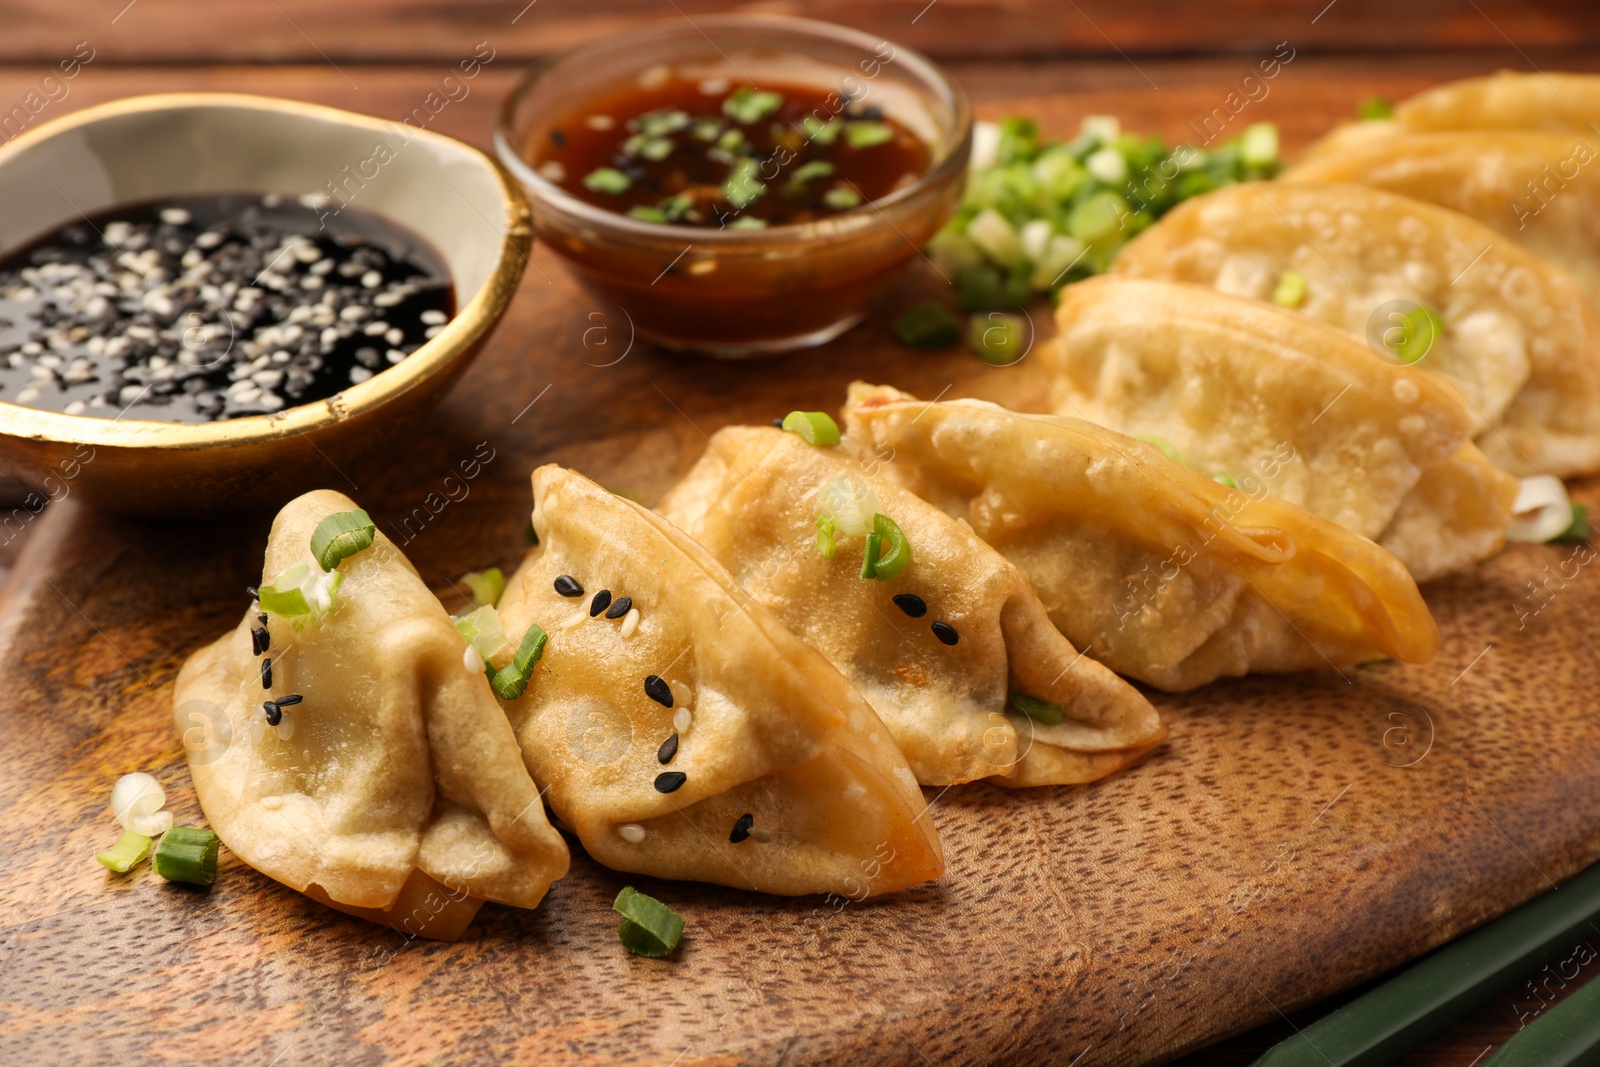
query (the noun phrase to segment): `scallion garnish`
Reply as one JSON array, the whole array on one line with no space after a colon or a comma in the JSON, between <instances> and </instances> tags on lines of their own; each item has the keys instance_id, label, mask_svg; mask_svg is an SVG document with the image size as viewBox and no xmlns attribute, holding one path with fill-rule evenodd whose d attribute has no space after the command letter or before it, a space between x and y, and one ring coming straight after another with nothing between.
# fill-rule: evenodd
<instances>
[{"instance_id":1,"label":"scallion garnish","mask_svg":"<svg viewBox=\"0 0 1600 1067\"><path fill-rule=\"evenodd\" d=\"M640 134L647 138L661 138L687 128L693 121L689 113L679 109L659 109L639 115L635 121Z\"/></svg>"},{"instance_id":2,"label":"scallion garnish","mask_svg":"<svg viewBox=\"0 0 1600 1067\"><path fill-rule=\"evenodd\" d=\"M1009 698L1009 704L1014 710L1043 725L1058 725L1062 722L1063 712L1060 705L1042 700L1019 692L1013 692Z\"/></svg>"},{"instance_id":3,"label":"scallion garnish","mask_svg":"<svg viewBox=\"0 0 1600 1067\"><path fill-rule=\"evenodd\" d=\"M1229 488L1238 489L1236 480L1227 472L1222 470L1212 471L1210 476L1213 480Z\"/></svg>"},{"instance_id":4,"label":"scallion garnish","mask_svg":"<svg viewBox=\"0 0 1600 1067\"><path fill-rule=\"evenodd\" d=\"M911 562L911 549L903 532L896 522L884 514L878 513L874 518L874 536L879 537L883 552L873 558L871 577L882 582L899 576Z\"/></svg>"},{"instance_id":5,"label":"scallion garnish","mask_svg":"<svg viewBox=\"0 0 1600 1067\"><path fill-rule=\"evenodd\" d=\"M535 623L527 630L511 663L497 671L489 667L491 686L500 698L508 701L518 699L525 692L533 671L547 644L548 634Z\"/></svg>"},{"instance_id":6,"label":"scallion garnish","mask_svg":"<svg viewBox=\"0 0 1600 1067\"><path fill-rule=\"evenodd\" d=\"M841 440L839 428L833 419L824 412L807 412L795 410L789 413L783 420L782 430L796 434L809 444L823 447L838 445Z\"/></svg>"},{"instance_id":7,"label":"scallion garnish","mask_svg":"<svg viewBox=\"0 0 1600 1067\"><path fill-rule=\"evenodd\" d=\"M790 177L790 186L800 187L813 179L828 176L836 172L833 164L820 160L814 160L797 167Z\"/></svg>"},{"instance_id":8,"label":"scallion garnish","mask_svg":"<svg viewBox=\"0 0 1600 1067\"><path fill-rule=\"evenodd\" d=\"M846 477L834 478L824 485L818 496L819 513L835 524L835 533L845 536L863 536L873 531L873 520L879 509L879 501L869 486L855 483Z\"/></svg>"},{"instance_id":9,"label":"scallion garnish","mask_svg":"<svg viewBox=\"0 0 1600 1067\"><path fill-rule=\"evenodd\" d=\"M852 121L845 124L844 131L847 142L853 149L862 149L892 142L895 137L893 130L883 123L867 121Z\"/></svg>"},{"instance_id":10,"label":"scallion garnish","mask_svg":"<svg viewBox=\"0 0 1600 1067\"><path fill-rule=\"evenodd\" d=\"M629 885L619 893L613 904L613 909L624 917L619 928L619 937L624 946L633 954L656 958L665 957L679 944L685 925L683 918L660 901L641 893Z\"/></svg>"},{"instance_id":11,"label":"scallion garnish","mask_svg":"<svg viewBox=\"0 0 1600 1067\"><path fill-rule=\"evenodd\" d=\"M150 853L152 838L130 831L124 831L114 846L96 854L97 862L117 873L126 873L145 858Z\"/></svg>"},{"instance_id":12,"label":"scallion garnish","mask_svg":"<svg viewBox=\"0 0 1600 1067\"><path fill-rule=\"evenodd\" d=\"M742 124L752 124L775 113L783 104L784 98L780 93L760 90L749 84L734 91L724 100L722 109L724 114Z\"/></svg>"},{"instance_id":13,"label":"scallion garnish","mask_svg":"<svg viewBox=\"0 0 1600 1067\"><path fill-rule=\"evenodd\" d=\"M728 229L737 230L758 230L767 228L768 224L765 220L751 216L743 216L728 225Z\"/></svg>"},{"instance_id":14,"label":"scallion garnish","mask_svg":"<svg viewBox=\"0 0 1600 1067\"><path fill-rule=\"evenodd\" d=\"M824 146L833 144L844 127L844 123L837 117L824 121L813 115L807 115L801 121L801 127L807 140Z\"/></svg>"},{"instance_id":15,"label":"scallion garnish","mask_svg":"<svg viewBox=\"0 0 1600 1067\"><path fill-rule=\"evenodd\" d=\"M1360 120L1366 121L1391 118L1394 113L1394 105L1387 99L1380 96L1373 96L1365 99L1358 105L1357 115Z\"/></svg>"},{"instance_id":16,"label":"scallion garnish","mask_svg":"<svg viewBox=\"0 0 1600 1067\"><path fill-rule=\"evenodd\" d=\"M1383 331L1384 345L1396 356L1407 363L1416 363L1426 356L1436 339L1443 334L1445 327L1443 320L1436 312L1421 306L1416 306L1402 316L1399 325Z\"/></svg>"},{"instance_id":17,"label":"scallion garnish","mask_svg":"<svg viewBox=\"0 0 1600 1067\"><path fill-rule=\"evenodd\" d=\"M472 594L474 607L497 604L504 592L506 584L503 572L496 566L481 572L469 572L460 579L461 584L466 585Z\"/></svg>"},{"instance_id":18,"label":"scallion garnish","mask_svg":"<svg viewBox=\"0 0 1600 1067\"><path fill-rule=\"evenodd\" d=\"M874 578L876 574L876 567L882 543L882 534L875 530L866 535L862 566L860 576L863 580Z\"/></svg>"},{"instance_id":19,"label":"scallion garnish","mask_svg":"<svg viewBox=\"0 0 1600 1067\"><path fill-rule=\"evenodd\" d=\"M824 516L818 516L816 523L818 530L816 541L818 550L824 559L831 561L836 554L835 527L834 519Z\"/></svg>"},{"instance_id":20,"label":"scallion garnish","mask_svg":"<svg viewBox=\"0 0 1600 1067\"><path fill-rule=\"evenodd\" d=\"M860 194L853 188L847 185L839 185L827 191L823 196L824 203L828 206L838 210L844 210L858 206L862 201Z\"/></svg>"},{"instance_id":21,"label":"scallion garnish","mask_svg":"<svg viewBox=\"0 0 1600 1067\"><path fill-rule=\"evenodd\" d=\"M332 571L345 559L371 546L375 540L376 529L367 512L359 508L351 511L332 514L321 520L313 532L310 544L312 554L324 571Z\"/></svg>"},{"instance_id":22,"label":"scallion garnish","mask_svg":"<svg viewBox=\"0 0 1600 1067\"><path fill-rule=\"evenodd\" d=\"M642 221L665 224L670 221L666 213L658 208L642 205L636 205L628 210L629 216Z\"/></svg>"},{"instance_id":23,"label":"scallion garnish","mask_svg":"<svg viewBox=\"0 0 1600 1067\"><path fill-rule=\"evenodd\" d=\"M593 191L611 194L621 194L629 188L631 182L627 175L616 169L608 167L602 167L591 172L582 179L583 185Z\"/></svg>"},{"instance_id":24,"label":"scallion garnish","mask_svg":"<svg viewBox=\"0 0 1600 1067\"><path fill-rule=\"evenodd\" d=\"M938 301L929 301L912 308L897 320L893 327L893 335L904 346L916 349L929 349L942 348L956 343L961 337L961 324L954 314Z\"/></svg>"},{"instance_id":25,"label":"scallion garnish","mask_svg":"<svg viewBox=\"0 0 1600 1067\"><path fill-rule=\"evenodd\" d=\"M1572 519L1571 523L1566 530L1551 540L1555 541L1576 541L1587 540L1590 534L1590 526L1586 506L1575 504L1571 508Z\"/></svg>"},{"instance_id":26,"label":"scallion garnish","mask_svg":"<svg viewBox=\"0 0 1600 1067\"><path fill-rule=\"evenodd\" d=\"M994 366L1006 366L1017 362L1024 353L1024 322L1019 316L998 312L971 315L968 326L968 343L971 350L980 360Z\"/></svg>"},{"instance_id":27,"label":"scallion garnish","mask_svg":"<svg viewBox=\"0 0 1600 1067\"><path fill-rule=\"evenodd\" d=\"M1303 304L1307 294L1307 282L1303 275L1294 271L1284 271L1272 295L1272 302L1286 308L1297 308Z\"/></svg>"},{"instance_id":28,"label":"scallion garnish","mask_svg":"<svg viewBox=\"0 0 1600 1067\"><path fill-rule=\"evenodd\" d=\"M1156 446L1168 459L1180 464L1184 464L1181 454L1172 443L1162 438L1153 436L1138 436L1138 440Z\"/></svg>"},{"instance_id":29,"label":"scallion garnish","mask_svg":"<svg viewBox=\"0 0 1600 1067\"><path fill-rule=\"evenodd\" d=\"M215 880L219 841L218 837L212 830L187 827L173 827L162 836L152 855L152 866L156 873L167 880L209 887Z\"/></svg>"},{"instance_id":30,"label":"scallion garnish","mask_svg":"<svg viewBox=\"0 0 1600 1067\"><path fill-rule=\"evenodd\" d=\"M480 656L486 661L501 650L508 642L498 611L492 605L485 605L456 620L455 627L467 643L477 650Z\"/></svg>"},{"instance_id":31,"label":"scallion garnish","mask_svg":"<svg viewBox=\"0 0 1600 1067\"><path fill-rule=\"evenodd\" d=\"M264 585L258 589L258 599L263 611L293 619L300 619L327 611L332 605L342 582L342 574L338 570L326 571L314 569L308 561L302 561L285 570L270 585Z\"/></svg>"},{"instance_id":32,"label":"scallion garnish","mask_svg":"<svg viewBox=\"0 0 1600 1067\"><path fill-rule=\"evenodd\" d=\"M1246 168L1265 170L1276 166L1279 160L1280 142L1276 125L1268 121L1247 125L1241 136L1239 146L1240 160Z\"/></svg>"},{"instance_id":33,"label":"scallion garnish","mask_svg":"<svg viewBox=\"0 0 1600 1067\"><path fill-rule=\"evenodd\" d=\"M765 194L766 188L757 176L759 172L759 165L756 160L746 157L738 160L733 167L723 189L725 198L735 209L742 210Z\"/></svg>"}]
</instances>

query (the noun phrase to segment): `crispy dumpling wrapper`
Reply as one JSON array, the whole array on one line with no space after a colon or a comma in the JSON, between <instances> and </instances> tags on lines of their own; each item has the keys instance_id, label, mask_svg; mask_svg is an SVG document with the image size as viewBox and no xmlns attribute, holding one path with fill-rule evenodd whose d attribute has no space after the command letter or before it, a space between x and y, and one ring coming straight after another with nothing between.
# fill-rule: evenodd
<instances>
[{"instance_id":1,"label":"crispy dumpling wrapper","mask_svg":"<svg viewBox=\"0 0 1600 1067\"><path fill-rule=\"evenodd\" d=\"M1593 301L1600 301L1600 163L1600 147L1592 131L1556 133L1511 130L1399 133L1327 149L1282 175L1284 181L1350 183L1374 187L1459 212L1516 241L1570 273Z\"/></svg>"},{"instance_id":2,"label":"crispy dumpling wrapper","mask_svg":"<svg viewBox=\"0 0 1600 1067\"><path fill-rule=\"evenodd\" d=\"M251 630L261 624L252 610L233 631L189 657L178 677L173 718L185 742L195 789L207 819L230 849L253 868L303 893L415 934L445 906L471 898L533 908L569 866L566 843L549 823L512 731L481 670L473 671L462 662L466 646L443 607L400 551L379 531L372 546L345 559L337 567L342 580L327 614L298 626L282 616L268 615L272 688L263 689L262 656L254 655ZM323 489L291 501L274 520L265 556L264 584L310 556L310 538L322 518L357 507L344 495ZM293 693L304 700L282 711L287 730L266 725L262 702Z\"/></svg>"},{"instance_id":3,"label":"crispy dumpling wrapper","mask_svg":"<svg viewBox=\"0 0 1600 1067\"><path fill-rule=\"evenodd\" d=\"M845 411L848 432L863 447L892 449L887 474L960 519L1024 571L1059 629L1077 646L1123 674L1170 691L1183 691L1224 676L1349 665L1382 657L1424 663L1437 651L1438 630L1414 583L1398 560L1375 544L1293 504L1267 497L1257 499L1165 458L1158 447L1078 419L1054 415L1024 415L975 399L926 403L891 388L854 384Z\"/></svg>"},{"instance_id":4,"label":"crispy dumpling wrapper","mask_svg":"<svg viewBox=\"0 0 1600 1067\"><path fill-rule=\"evenodd\" d=\"M1122 249L1113 268L1117 275L1199 283L1235 295L1269 301L1286 271L1303 276L1307 294L1297 310L1366 338L1375 349L1406 308L1424 307L1442 317L1445 328L1416 363L1450 380L1479 421L1478 445L1494 462L1515 474L1576 474L1600 468L1600 316L1567 273L1459 213L1373 189L1352 185L1267 182L1228 187L1185 202Z\"/></svg>"},{"instance_id":5,"label":"crispy dumpling wrapper","mask_svg":"<svg viewBox=\"0 0 1600 1067\"><path fill-rule=\"evenodd\" d=\"M944 862L935 829L911 770L873 710L836 669L742 590L706 551L658 515L558 466L535 470L533 524L540 540L510 583L500 611L507 633L517 639L535 622L550 636L524 695L506 705L530 769L557 816L577 834L592 857L613 869L787 895L832 892L855 897L892 891L940 876ZM600 591L631 599L630 613L589 615ZM555 587L563 575L583 586L582 596L565 598Z\"/></svg>"},{"instance_id":6,"label":"crispy dumpling wrapper","mask_svg":"<svg viewBox=\"0 0 1600 1067\"><path fill-rule=\"evenodd\" d=\"M964 526L913 494L872 473L878 457L858 453L848 438L837 447L816 447L772 427L729 427L716 433L701 460L657 507L718 559L742 588L833 663L877 711L923 785L946 785L999 774L1015 784L1067 784L1094 780L1137 760L1166 735L1158 714L1144 697L1103 665L1079 654L1052 624L1022 573ZM834 559L825 559L817 547L819 499L824 486L841 481L875 496L880 511L899 525L912 549L907 570L886 581L860 578L865 538L837 536ZM1007 707L1011 689L1060 706L1062 722L1048 726ZM912 618L892 598L909 595L920 598L926 613ZM954 627L958 642L947 646L931 632L935 619Z\"/></svg>"},{"instance_id":7,"label":"crispy dumpling wrapper","mask_svg":"<svg viewBox=\"0 0 1600 1067\"><path fill-rule=\"evenodd\" d=\"M1452 388L1419 368L1383 362L1363 342L1336 327L1269 304L1215 292L1202 286L1140 279L1096 278L1063 289L1057 314L1058 334L1042 353L1053 380L1054 410L1127 434L1170 443L1187 466L1233 479L1246 494L1263 492L1306 508L1390 549L1420 582L1457 570L1500 551L1511 518L1518 480L1492 466L1470 442L1471 420ZM1259 473L1269 465L1277 469L1271 480Z\"/></svg>"}]
</instances>

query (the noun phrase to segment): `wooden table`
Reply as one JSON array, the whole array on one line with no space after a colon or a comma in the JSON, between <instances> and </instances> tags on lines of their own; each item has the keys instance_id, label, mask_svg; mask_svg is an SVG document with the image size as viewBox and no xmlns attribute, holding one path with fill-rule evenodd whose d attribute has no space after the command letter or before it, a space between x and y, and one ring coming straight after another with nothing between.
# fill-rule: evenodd
<instances>
[{"instance_id":1,"label":"wooden table","mask_svg":"<svg viewBox=\"0 0 1600 1067\"><path fill-rule=\"evenodd\" d=\"M856 25L928 51L945 62L967 88L983 118L1018 110L1045 113L1063 134L1078 113L1116 113L1128 128L1183 138L1189 123L1218 105L1257 61L1287 42L1295 57L1240 119L1277 121L1290 153L1351 113L1369 95L1402 96L1439 80L1497 69L1600 69L1600 16L1580 0L1527 5L1510 0L1432 0L1404 5L1372 0L1322 0L1288 5L1262 0L1170 6L1150 0L1085 0L1075 3L944 0L829 2L815 4L763 3L746 8L808 14ZM495 54L466 97L450 104L431 123L439 131L487 146L495 109L526 61L647 17L691 18L718 6L681 0L605 0L581 5L571 0L381 3L376 0L246 0L200 7L185 0L123 0L63 5L51 0L14 3L0 45L0 119L42 88L45 102L35 118L14 111L11 130L88 104L144 92L211 88L289 96L389 117L410 113L456 61L487 41ZM1412 1056L1408 1063L1466 1066L1509 1035L1536 1002L1527 990L1508 995ZM1327 1010L1323 1003L1179 1061L1189 1065L1243 1063ZM584 323L529 323L514 312L496 345L514 344L507 331L532 330L528 343L572 347ZM72 80L43 81L62 59L82 50L85 41L93 57ZM543 273L559 270L548 256L536 256L524 286L548 285ZM24 539L0 545L0 568L10 566ZM117 952L109 945L105 967L115 974Z\"/></svg>"}]
</instances>

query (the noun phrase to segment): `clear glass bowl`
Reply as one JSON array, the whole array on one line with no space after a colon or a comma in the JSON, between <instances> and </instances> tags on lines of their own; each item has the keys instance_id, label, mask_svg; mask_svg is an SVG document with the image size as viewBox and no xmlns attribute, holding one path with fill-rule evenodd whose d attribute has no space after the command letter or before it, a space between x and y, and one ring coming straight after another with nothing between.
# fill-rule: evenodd
<instances>
[{"instance_id":1,"label":"clear glass bowl","mask_svg":"<svg viewBox=\"0 0 1600 1067\"><path fill-rule=\"evenodd\" d=\"M921 54L869 34L813 20L761 15L726 15L669 20L588 44L530 72L505 103L495 130L496 152L528 192L537 237L562 257L587 289L624 310L639 335L666 346L737 358L823 344L861 320L939 226L951 216L960 198L971 142L971 112L963 91ZM685 77L808 85L871 103L924 139L930 147L931 166L915 183L877 200L818 221L756 231L647 223L585 203L538 174L528 158L557 125L580 113L586 103L644 76L658 77L666 71Z\"/></svg>"}]
</instances>

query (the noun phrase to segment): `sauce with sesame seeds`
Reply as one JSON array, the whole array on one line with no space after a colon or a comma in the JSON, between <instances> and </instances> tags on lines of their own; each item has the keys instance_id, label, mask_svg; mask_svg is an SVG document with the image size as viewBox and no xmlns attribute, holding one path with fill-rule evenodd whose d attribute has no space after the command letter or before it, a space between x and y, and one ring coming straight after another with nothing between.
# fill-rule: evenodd
<instances>
[{"instance_id":1,"label":"sauce with sesame seeds","mask_svg":"<svg viewBox=\"0 0 1600 1067\"><path fill-rule=\"evenodd\" d=\"M846 103L827 89L788 84L737 85L724 78L699 80L675 76L650 84L634 84L609 96L593 99L526 150L541 175L587 203L648 222L693 227L754 229L811 222L836 215L914 184L931 165L929 145L875 107Z\"/></svg>"},{"instance_id":2,"label":"sauce with sesame seeds","mask_svg":"<svg viewBox=\"0 0 1600 1067\"><path fill-rule=\"evenodd\" d=\"M0 400L68 414L197 423L267 413L332 396L403 360L440 331L455 313L454 288L441 256L418 235L380 216L348 206L329 213L316 203L284 196L240 193L188 196L124 205L78 219L0 257Z\"/></svg>"}]
</instances>

